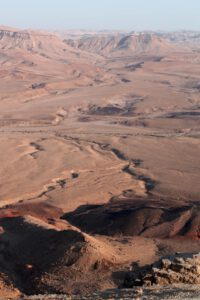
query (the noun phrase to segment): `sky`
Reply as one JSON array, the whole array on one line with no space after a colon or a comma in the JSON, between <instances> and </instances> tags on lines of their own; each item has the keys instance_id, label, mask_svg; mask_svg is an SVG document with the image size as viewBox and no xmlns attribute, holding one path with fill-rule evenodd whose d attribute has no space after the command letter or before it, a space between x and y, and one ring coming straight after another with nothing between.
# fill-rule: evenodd
<instances>
[{"instance_id":1,"label":"sky","mask_svg":"<svg viewBox=\"0 0 200 300\"><path fill-rule=\"evenodd\" d=\"M6 26L24 28L55 29L92 29L99 30L103 29L114 30L166 30L200 30L200 0L0 0L0 24Z\"/></svg>"}]
</instances>

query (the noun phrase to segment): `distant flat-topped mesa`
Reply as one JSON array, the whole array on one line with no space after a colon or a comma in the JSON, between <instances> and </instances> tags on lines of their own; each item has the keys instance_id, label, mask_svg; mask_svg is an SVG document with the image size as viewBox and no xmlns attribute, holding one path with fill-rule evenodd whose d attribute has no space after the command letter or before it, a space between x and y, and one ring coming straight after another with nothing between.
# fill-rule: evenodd
<instances>
[{"instance_id":1,"label":"distant flat-topped mesa","mask_svg":"<svg viewBox=\"0 0 200 300\"><path fill-rule=\"evenodd\" d=\"M60 38L55 35L41 32L40 31L26 30L12 29L10 28L0 27L0 49L7 50L11 49L16 48L22 49L30 51L37 50L48 50L51 48L57 49L57 52L60 48L64 49L66 45L64 44Z\"/></svg>"}]
</instances>

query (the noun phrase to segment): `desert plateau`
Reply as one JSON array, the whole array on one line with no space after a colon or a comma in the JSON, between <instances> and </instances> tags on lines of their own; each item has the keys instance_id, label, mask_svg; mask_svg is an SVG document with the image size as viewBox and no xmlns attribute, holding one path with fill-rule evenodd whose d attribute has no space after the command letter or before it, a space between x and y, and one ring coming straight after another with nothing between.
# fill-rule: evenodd
<instances>
[{"instance_id":1,"label":"desert plateau","mask_svg":"<svg viewBox=\"0 0 200 300\"><path fill-rule=\"evenodd\" d=\"M131 31L38 30L13 28L1 26L0 31L0 299L172 299L169 290L170 284L178 284L176 299L200 299L200 209L200 32L185 31L181 32ZM154 284L163 285L163 291L154 290ZM145 267L151 275L147 281L144 273ZM159 261L165 270L154 267ZM177 275L180 270L184 276Z\"/></svg>"}]
</instances>

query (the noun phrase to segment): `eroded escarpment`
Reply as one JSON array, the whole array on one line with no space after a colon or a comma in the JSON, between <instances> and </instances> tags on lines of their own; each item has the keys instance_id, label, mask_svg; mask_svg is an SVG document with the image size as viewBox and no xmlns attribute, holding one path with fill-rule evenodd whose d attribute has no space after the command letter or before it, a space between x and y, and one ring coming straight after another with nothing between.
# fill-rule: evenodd
<instances>
[{"instance_id":1,"label":"eroded escarpment","mask_svg":"<svg viewBox=\"0 0 200 300\"><path fill-rule=\"evenodd\" d=\"M120 199L114 198L110 203L102 205L89 205L81 206L73 212L68 213L63 216L63 218L87 233L94 234L99 234L113 236L117 235L140 236L151 238L171 238L175 237L184 238L200 239L200 209L198 205L194 204L187 204L183 205L177 203L173 204L173 200L168 199L163 201L149 198L145 199L136 199L127 197Z\"/></svg>"}]
</instances>

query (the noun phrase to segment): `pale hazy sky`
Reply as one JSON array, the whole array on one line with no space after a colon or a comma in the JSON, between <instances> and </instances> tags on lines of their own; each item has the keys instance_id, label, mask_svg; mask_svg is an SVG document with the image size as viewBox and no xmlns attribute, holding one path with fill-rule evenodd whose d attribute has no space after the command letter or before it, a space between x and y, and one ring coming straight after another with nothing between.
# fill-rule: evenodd
<instances>
[{"instance_id":1,"label":"pale hazy sky","mask_svg":"<svg viewBox=\"0 0 200 300\"><path fill-rule=\"evenodd\" d=\"M174 30L187 29L200 30L200 0L0 0L0 24L15 27L27 28L62 29L115 29L138 30Z\"/></svg>"}]
</instances>

